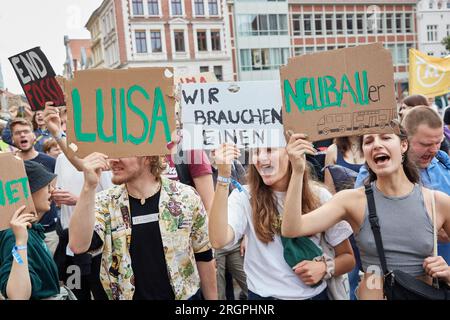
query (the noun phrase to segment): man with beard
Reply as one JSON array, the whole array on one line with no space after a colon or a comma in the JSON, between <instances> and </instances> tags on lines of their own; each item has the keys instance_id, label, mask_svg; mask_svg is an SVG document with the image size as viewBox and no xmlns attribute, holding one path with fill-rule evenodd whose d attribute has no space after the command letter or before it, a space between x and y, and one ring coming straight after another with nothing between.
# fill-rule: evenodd
<instances>
[{"instance_id":1,"label":"man with beard","mask_svg":"<svg viewBox=\"0 0 450 320\"><path fill-rule=\"evenodd\" d=\"M55 169L55 159L43 153L39 152L34 149L34 145L36 138L31 122L23 118L17 118L11 121L10 126L12 137L12 141L14 145L19 151L15 154L23 160L30 160L44 165L49 172L54 173ZM43 226L45 231L46 237L45 242L53 255L55 251L59 240L56 230L56 227L58 219L58 213L54 202L52 201L50 210L45 214L40 222Z\"/></svg>"},{"instance_id":2,"label":"man with beard","mask_svg":"<svg viewBox=\"0 0 450 320\"><path fill-rule=\"evenodd\" d=\"M435 190L442 191L450 196L450 159L448 154L440 150L441 143L444 138L443 122L438 114L432 109L427 106L417 106L410 110L402 121L408 135L409 146L408 155L412 162L416 164L419 170L421 183L426 187ZM450 264L450 244L446 233L440 230L439 234L438 255L442 256ZM360 170L355 184L355 188L361 187L369 174L365 165Z\"/></svg>"},{"instance_id":3,"label":"man with beard","mask_svg":"<svg viewBox=\"0 0 450 320\"><path fill-rule=\"evenodd\" d=\"M103 286L109 299L118 300L181 300L197 298L201 283L209 283L207 270L213 258L208 233L207 214L199 195L192 187L168 179L161 175L164 169L160 157L154 156L111 159L101 153L93 153L82 160L84 176L84 185L70 222L69 231L69 247L76 255L89 251L102 253L100 276ZM95 192L102 171L112 169L114 187L97 194ZM208 299L217 299L217 292L204 297Z\"/></svg>"}]
</instances>

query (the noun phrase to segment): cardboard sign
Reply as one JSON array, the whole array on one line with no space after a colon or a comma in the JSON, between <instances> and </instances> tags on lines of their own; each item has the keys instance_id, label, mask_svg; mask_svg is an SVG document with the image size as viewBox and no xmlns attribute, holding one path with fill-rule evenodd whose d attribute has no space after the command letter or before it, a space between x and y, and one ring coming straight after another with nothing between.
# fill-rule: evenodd
<instances>
[{"instance_id":1,"label":"cardboard sign","mask_svg":"<svg viewBox=\"0 0 450 320\"><path fill-rule=\"evenodd\" d=\"M441 58L437 57L429 56L427 54L414 49L409 49L409 90L411 95L416 94L421 94L430 97L434 97L444 95L450 91L450 56Z\"/></svg>"},{"instance_id":2,"label":"cardboard sign","mask_svg":"<svg viewBox=\"0 0 450 320\"><path fill-rule=\"evenodd\" d=\"M11 153L0 153L0 231L3 230L8 229L12 217L18 208L24 205L28 206L24 212L35 213L35 208L33 203L27 176L25 170L24 164L22 160Z\"/></svg>"},{"instance_id":3,"label":"cardboard sign","mask_svg":"<svg viewBox=\"0 0 450 320\"><path fill-rule=\"evenodd\" d=\"M217 78L213 72L204 72L194 75L186 75L178 76L176 75L174 79L175 80L175 84L179 84L179 83L183 84L192 83L206 83L217 82Z\"/></svg>"},{"instance_id":4,"label":"cardboard sign","mask_svg":"<svg viewBox=\"0 0 450 320\"><path fill-rule=\"evenodd\" d=\"M290 59L287 65L280 70L283 101L283 119L285 130L308 134L312 142L342 136L359 135L369 132L374 133L391 132L390 121L397 117L394 83L394 70L390 52L378 43L312 54L308 54Z\"/></svg>"},{"instance_id":5,"label":"cardboard sign","mask_svg":"<svg viewBox=\"0 0 450 320\"><path fill-rule=\"evenodd\" d=\"M46 101L53 101L55 106L60 106L65 105L63 92L55 78L55 73L48 60L39 47L37 47L8 58L13 66L13 67L30 105L31 109L34 111L44 109Z\"/></svg>"},{"instance_id":6,"label":"cardboard sign","mask_svg":"<svg viewBox=\"0 0 450 320\"><path fill-rule=\"evenodd\" d=\"M66 92L68 107L67 133L69 146L79 158L94 152L101 152L112 158L139 156L161 155L168 154L167 143L171 141L171 133L175 128L173 88L173 74L171 69L165 68L134 68L125 70L88 70L76 72L74 80L66 81L64 85Z\"/></svg>"},{"instance_id":7,"label":"cardboard sign","mask_svg":"<svg viewBox=\"0 0 450 320\"><path fill-rule=\"evenodd\" d=\"M214 149L224 142L234 143L241 148L268 147L284 147L286 142L284 137L281 112L282 106L279 81L251 81L247 82L226 82L206 84L182 84L181 100L183 131L183 149Z\"/></svg>"}]
</instances>

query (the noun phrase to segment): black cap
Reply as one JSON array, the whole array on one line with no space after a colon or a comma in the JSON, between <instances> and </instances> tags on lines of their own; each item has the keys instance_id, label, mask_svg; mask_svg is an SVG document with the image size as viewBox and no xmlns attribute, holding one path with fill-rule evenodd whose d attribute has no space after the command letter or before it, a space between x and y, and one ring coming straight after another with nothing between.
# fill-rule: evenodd
<instances>
[{"instance_id":1,"label":"black cap","mask_svg":"<svg viewBox=\"0 0 450 320\"><path fill-rule=\"evenodd\" d=\"M26 173L29 181L30 188L31 194L43 188L52 182L57 176L57 175L48 171L42 164L33 161L27 160L29 161L24 161Z\"/></svg>"},{"instance_id":2,"label":"black cap","mask_svg":"<svg viewBox=\"0 0 450 320\"><path fill-rule=\"evenodd\" d=\"M445 125L449 125L450 123L450 107L447 107L445 110L443 120Z\"/></svg>"}]
</instances>

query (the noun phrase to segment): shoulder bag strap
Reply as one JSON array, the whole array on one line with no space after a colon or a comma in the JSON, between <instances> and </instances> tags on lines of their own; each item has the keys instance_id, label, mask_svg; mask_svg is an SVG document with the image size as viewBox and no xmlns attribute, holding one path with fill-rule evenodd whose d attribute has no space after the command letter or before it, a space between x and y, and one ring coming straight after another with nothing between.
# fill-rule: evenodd
<instances>
[{"instance_id":1,"label":"shoulder bag strap","mask_svg":"<svg viewBox=\"0 0 450 320\"><path fill-rule=\"evenodd\" d=\"M373 192L371 185L365 185L365 191L368 203L369 215L369 220L371 227L375 240L377 250L383 271L384 275L387 275L389 272L387 266L380 230L379 220L376 211L375 203L374 199Z\"/></svg>"}]
</instances>

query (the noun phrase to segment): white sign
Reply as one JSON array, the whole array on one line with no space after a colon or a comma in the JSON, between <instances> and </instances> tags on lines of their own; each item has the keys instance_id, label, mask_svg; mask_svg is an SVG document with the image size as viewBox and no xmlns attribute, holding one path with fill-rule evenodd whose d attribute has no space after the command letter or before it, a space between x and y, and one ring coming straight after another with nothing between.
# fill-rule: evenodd
<instances>
[{"instance_id":1,"label":"white sign","mask_svg":"<svg viewBox=\"0 0 450 320\"><path fill-rule=\"evenodd\" d=\"M281 113L282 103L280 85L280 81L250 81L246 82L229 82L194 84L181 84L181 102L183 130L183 150L202 149L216 149L221 143L234 143L240 148L271 147L284 147L286 143L283 131L282 117Z\"/></svg>"}]
</instances>

